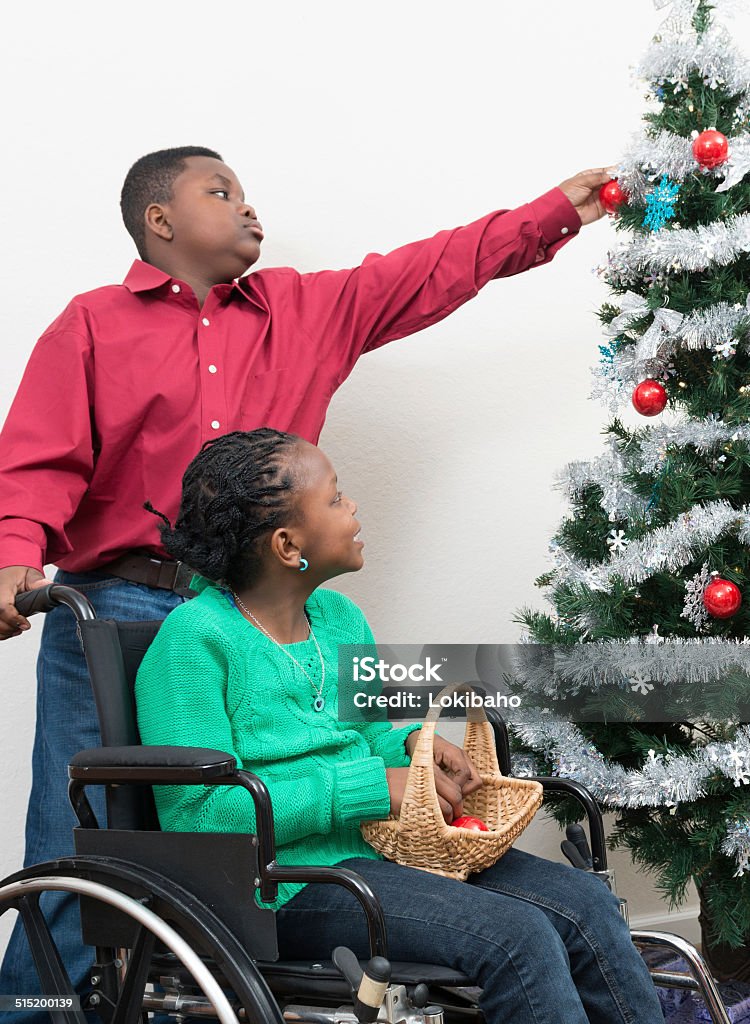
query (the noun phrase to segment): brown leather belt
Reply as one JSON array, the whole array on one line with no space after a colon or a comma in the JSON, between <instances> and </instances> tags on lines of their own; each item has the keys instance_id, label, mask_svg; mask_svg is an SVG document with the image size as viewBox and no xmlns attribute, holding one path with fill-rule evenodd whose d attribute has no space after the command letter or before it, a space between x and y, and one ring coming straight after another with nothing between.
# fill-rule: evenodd
<instances>
[{"instance_id":1,"label":"brown leather belt","mask_svg":"<svg viewBox=\"0 0 750 1024\"><path fill-rule=\"evenodd\" d=\"M143 584L150 587L178 592L187 591L194 571L184 563L180 561L163 560L137 552L129 552L119 558L97 568L97 572L101 572L120 577L129 581Z\"/></svg>"}]
</instances>

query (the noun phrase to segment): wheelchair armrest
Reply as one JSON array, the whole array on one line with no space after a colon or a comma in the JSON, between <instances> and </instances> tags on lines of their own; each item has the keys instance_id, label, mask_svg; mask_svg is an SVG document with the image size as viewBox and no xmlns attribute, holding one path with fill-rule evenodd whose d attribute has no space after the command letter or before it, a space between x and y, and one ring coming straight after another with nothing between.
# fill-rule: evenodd
<instances>
[{"instance_id":1,"label":"wheelchair armrest","mask_svg":"<svg viewBox=\"0 0 750 1024\"><path fill-rule=\"evenodd\" d=\"M533 777L529 780L540 782L544 790L552 792L563 792L575 799L582 805L588 820L594 871L606 870L607 866L606 848L601 810L588 789L576 781L557 777ZM486 708L486 714L493 730L497 757L501 773L509 777L513 777L510 746L507 725L498 710L494 708Z\"/></svg>"},{"instance_id":2,"label":"wheelchair armrest","mask_svg":"<svg viewBox=\"0 0 750 1024\"><path fill-rule=\"evenodd\" d=\"M346 889L356 897L366 917L370 950L370 957L381 956L387 957L386 925L382 907L374 891L366 880L354 871L343 867L279 865L275 862L266 866L266 877L275 884L280 881L332 884Z\"/></svg>"},{"instance_id":3,"label":"wheelchair armrest","mask_svg":"<svg viewBox=\"0 0 750 1024\"><path fill-rule=\"evenodd\" d=\"M564 793L578 801L583 807L587 815L590 837L590 844L593 860L593 871L607 870L607 856L602 814L598 804L588 789L576 781L569 779L557 777L523 777L538 782L542 785L544 791Z\"/></svg>"},{"instance_id":4,"label":"wheelchair armrest","mask_svg":"<svg viewBox=\"0 0 750 1024\"><path fill-rule=\"evenodd\" d=\"M92 784L125 784L129 783L162 784L204 784L212 780L235 775L237 770L236 758L224 752L205 748L169 746L111 746L80 751L72 758L68 768L69 778Z\"/></svg>"},{"instance_id":5,"label":"wheelchair armrest","mask_svg":"<svg viewBox=\"0 0 750 1024\"><path fill-rule=\"evenodd\" d=\"M271 902L277 897L277 881L272 878L276 861L273 813L269 792L262 780L252 773L238 768L235 757L224 752L206 748L160 746L111 746L80 751L72 758L68 768L69 781L68 796L82 828L98 828L98 822L85 793L86 785L180 785L239 786L248 792L255 806L257 840L259 849L260 892L262 901Z\"/></svg>"}]
</instances>

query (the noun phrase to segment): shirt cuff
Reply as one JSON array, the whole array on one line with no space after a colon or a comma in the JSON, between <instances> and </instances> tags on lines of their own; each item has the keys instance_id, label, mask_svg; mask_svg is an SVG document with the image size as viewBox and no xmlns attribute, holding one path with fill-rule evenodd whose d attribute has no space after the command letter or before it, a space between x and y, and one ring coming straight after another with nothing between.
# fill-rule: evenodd
<instances>
[{"instance_id":1,"label":"shirt cuff","mask_svg":"<svg viewBox=\"0 0 750 1024\"><path fill-rule=\"evenodd\" d=\"M336 824L340 826L363 821L383 819L388 817L390 810L390 797L383 758L378 757L370 757L335 765L334 775L335 785L333 803L334 819Z\"/></svg>"},{"instance_id":2,"label":"shirt cuff","mask_svg":"<svg viewBox=\"0 0 750 1024\"><path fill-rule=\"evenodd\" d=\"M548 246L578 232L582 226L580 217L572 203L559 187L555 187L529 203L537 220L543 243Z\"/></svg>"},{"instance_id":3,"label":"shirt cuff","mask_svg":"<svg viewBox=\"0 0 750 1024\"><path fill-rule=\"evenodd\" d=\"M0 527L0 569L11 566L19 565L37 569L42 573L44 566L45 550L41 548L39 543L27 536L19 529L14 528L11 520L6 520ZM34 524L36 529L42 529Z\"/></svg>"}]
</instances>

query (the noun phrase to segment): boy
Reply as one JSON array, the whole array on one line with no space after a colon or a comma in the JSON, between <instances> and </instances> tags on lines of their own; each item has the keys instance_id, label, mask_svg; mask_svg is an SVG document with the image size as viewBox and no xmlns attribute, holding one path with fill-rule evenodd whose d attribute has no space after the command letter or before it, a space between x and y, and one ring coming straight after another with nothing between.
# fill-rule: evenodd
<instances>
[{"instance_id":1,"label":"boy","mask_svg":"<svg viewBox=\"0 0 750 1024\"><path fill-rule=\"evenodd\" d=\"M288 267L243 274L259 259L263 231L234 173L212 149L185 147L148 154L130 168L121 195L122 214L139 254L122 285L104 287L74 298L37 344L0 437L0 639L21 635L30 625L14 608L15 594L43 583L43 564L59 565L58 579L86 592L100 616L127 619L161 619L184 598L190 570L164 557L153 516L142 510L147 499L173 519L179 503L181 473L205 440L238 429L273 427L317 441L332 394L348 375L360 354L437 322L474 295L488 281L546 263L582 226L604 215L597 192L610 175L605 169L583 172L518 210L494 212L474 223L382 255L370 254L357 269L301 275ZM40 680L32 789L26 836L27 865L69 852L73 820L65 794L67 761L77 749L97 745L97 728L84 664L70 617L63 608L45 617L38 671ZM90 957L80 946L76 906L62 897L55 937L77 986L83 982ZM3 963L1 993L37 992L36 977L23 936L17 926Z\"/></svg>"}]
</instances>

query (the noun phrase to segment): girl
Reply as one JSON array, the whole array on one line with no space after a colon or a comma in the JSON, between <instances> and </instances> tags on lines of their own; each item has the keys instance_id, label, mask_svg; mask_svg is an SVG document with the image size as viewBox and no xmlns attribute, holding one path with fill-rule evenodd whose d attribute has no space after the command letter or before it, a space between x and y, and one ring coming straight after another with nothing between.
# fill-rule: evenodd
<instances>
[{"instance_id":1,"label":"girl","mask_svg":"<svg viewBox=\"0 0 750 1024\"><path fill-rule=\"evenodd\" d=\"M359 823L399 813L417 726L395 729L384 723L350 723L337 720L337 645L375 642L361 610L343 595L320 584L364 565L356 504L340 491L334 469L320 449L295 436L269 429L232 433L207 443L185 472L180 513L174 528L161 527L165 550L201 574L199 595L170 613L142 663L136 686L139 727L144 744L196 745L226 751L267 783L274 809L278 862L290 864L344 865L366 878L383 905L392 959L449 965L472 977L483 990L481 1005L488 1024L635 1024L664 1024L659 1001L613 896L597 877L511 849L492 867L461 882L384 861L361 837ZM280 956L285 959L311 959L341 943L367 956L365 917L352 895L336 886L281 883L275 905ZM163 829L188 831L255 831L253 807L245 792L235 788L157 787L154 792ZM436 787L446 821L462 814L462 798L481 784L475 769L461 749L436 736Z\"/></svg>"}]
</instances>

